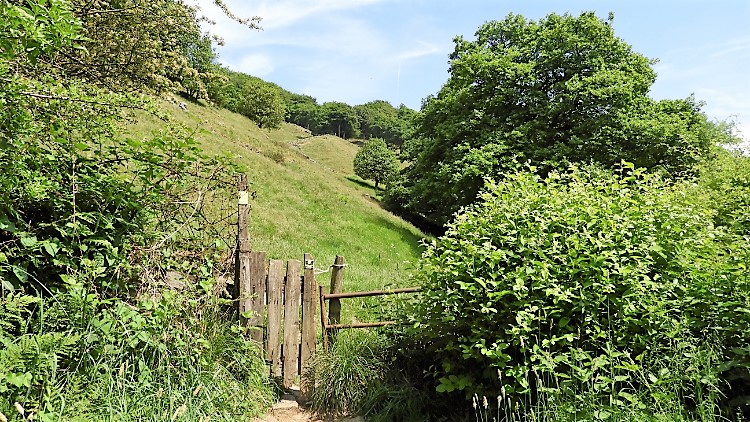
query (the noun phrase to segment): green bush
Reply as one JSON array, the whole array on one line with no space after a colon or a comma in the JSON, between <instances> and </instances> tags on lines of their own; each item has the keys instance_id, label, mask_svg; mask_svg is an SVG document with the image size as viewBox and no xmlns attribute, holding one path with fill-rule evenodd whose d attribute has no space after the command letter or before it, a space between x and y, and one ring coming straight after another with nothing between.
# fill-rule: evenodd
<instances>
[{"instance_id":1,"label":"green bush","mask_svg":"<svg viewBox=\"0 0 750 422\"><path fill-rule=\"evenodd\" d=\"M712 207L717 211L715 218L716 225L725 227L734 232L743 235L750 235L750 157L737 152L732 152L720 149L715 159L699 167L700 177L699 182L701 187L707 190L711 198Z\"/></svg>"},{"instance_id":2,"label":"green bush","mask_svg":"<svg viewBox=\"0 0 750 422\"><path fill-rule=\"evenodd\" d=\"M488 184L477 205L466 208L449 227L447 234L434 242L425 253L417 275L424 290L417 309L414 333L428 343L441 359L441 367L435 370L439 391L465 391L468 397L525 396L535 401L550 393L567 392L579 397L593 395L595 402L626 406L652 404L663 385L675 386L681 401L706 388L715 399L717 385L694 374L718 374L726 365L742 369L747 353L740 351L750 338L748 313L747 240L732 238L713 226L714 213L707 196L691 183L668 183L627 166L618 175L595 169L572 169L567 173L553 173L545 180L529 172L509 176L505 182ZM700 339L716 339L715 344L703 344L717 354L712 367L691 368L678 362L683 344L702 344Z\"/></svg>"},{"instance_id":3,"label":"green bush","mask_svg":"<svg viewBox=\"0 0 750 422\"><path fill-rule=\"evenodd\" d=\"M13 404L18 402L27 414L42 420L102 420L114 418L120 420L164 419L199 420L203 419L236 420L239 415L248 416L260 414L276 399L275 389L265 375L265 365L255 344L242 336L240 327L231 325L231 317L209 291L200 288L176 293L166 290L160 300L147 299L134 304L115 299L102 300L83 289L72 289L45 301L13 292L0 305L0 312L29 318L23 333L10 336L0 330L0 394L0 413L12 418L18 413ZM45 308L44 312L30 312L31 305Z\"/></svg>"}]
</instances>

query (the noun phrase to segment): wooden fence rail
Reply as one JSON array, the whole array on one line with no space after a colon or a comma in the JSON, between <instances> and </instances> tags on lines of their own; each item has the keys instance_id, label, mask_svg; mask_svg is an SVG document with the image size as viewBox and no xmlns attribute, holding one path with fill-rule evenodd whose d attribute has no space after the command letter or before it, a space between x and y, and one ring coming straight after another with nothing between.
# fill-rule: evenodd
<instances>
[{"instance_id":1,"label":"wooden fence rail","mask_svg":"<svg viewBox=\"0 0 750 422\"><path fill-rule=\"evenodd\" d=\"M331 293L324 293L324 286L319 286L320 313L324 350L327 352L329 348L329 332L333 330L355 328L365 328L378 327L397 324L397 321L363 322L346 324L340 324L340 309L341 311L340 299L348 298L378 296L405 293L415 293L421 290L419 287L400 288L388 290L380 290L353 292L341 292L341 283L336 284L334 289L334 284L332 281ZM332 306L327 316L325 301L330 301ZM334 311L333 303L338 304Z\"/></svg>"}]
</instances>

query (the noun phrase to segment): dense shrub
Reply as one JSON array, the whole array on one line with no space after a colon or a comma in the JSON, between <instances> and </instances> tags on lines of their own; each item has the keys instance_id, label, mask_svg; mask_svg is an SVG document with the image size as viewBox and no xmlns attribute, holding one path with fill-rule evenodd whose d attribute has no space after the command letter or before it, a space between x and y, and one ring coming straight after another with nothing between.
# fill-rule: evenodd
<instances>
[{"instance_id":1,"label":"dense shrub","mask_svg":"<svg viewBox=\"0 0 750 422\"><path fill-rule=\"evenodd\" d=\"M750 156L724 150L719 150L717 158L701 166L699 182L702 188L706 189L711 198L712 205L716 210L715 223L739 234L746 235L750 234Z\"/></svg>"},{"instance_id":2,"label":"dense shrub","mask_svg":"<svg viewBox=\"0 0 750 422\"><path fill-rule=\"evenodd\" d=\"M708 199L696 186L688 183L670 184L627 166L618 174L592 169L553 173L545 180L528 171L508 177L505 182L488 184L477 205L467 207L425 253L417 275L424 289L417 311L414 334L425 340L439 356L442 366L435 371L441 392L459 390L488 397L529 395L536 400L542 393L569 391L573 397L592 393L601 403L631 405L649 403L664 386L678 390L677 399L695 398L701 388L716 394L716 377L727 365L743 369L745 343L750 339L748 310L747 239L730 237L713 225L714 212ZM697 359L684 359L687 348L694 356L711 351L713 363L701 366Z\"/></svg>"}]
</instances>

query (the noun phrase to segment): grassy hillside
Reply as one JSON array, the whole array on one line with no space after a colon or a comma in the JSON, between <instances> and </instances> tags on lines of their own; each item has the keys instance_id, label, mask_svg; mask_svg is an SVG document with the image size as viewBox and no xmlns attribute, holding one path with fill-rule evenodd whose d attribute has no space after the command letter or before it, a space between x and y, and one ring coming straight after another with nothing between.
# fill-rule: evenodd
<instances>
[{"instance_id":1,"label":"grassy hillside","mask_svg":"<svg viewBox=\"0 0 750 422\"><path fill-rule=\"evenodd\" d=\"M229 154L246 168L255 198L251 201L250 230L252 249L267 251L270 258L287 259L301 259L304 252L315 256L317 269L324 270L333 262L335 255L343 255L348 263L344 280L345 290L365 290L410 285L408 272L421 253L420 240L425 236L419 230L381 208L376 199L377 193L371 183L363 181L353 174L352 161L358 147L352 143L334 136L313 136L303 128L288 123L279 129L260 129L244 116L221 109L190 103L184 111L173 102L163 101L162 110L195 131L197 139L209 154ZM127 130L132 137L143 136L160 127L161 122L154 118L144 116ZM343 309L359 313L366 302L357 302ZM214 205L231 211L234 198L227 198L226 203ZM319 274L319 284L329 285L329 274Z\"/></svg>"}]
</instances>

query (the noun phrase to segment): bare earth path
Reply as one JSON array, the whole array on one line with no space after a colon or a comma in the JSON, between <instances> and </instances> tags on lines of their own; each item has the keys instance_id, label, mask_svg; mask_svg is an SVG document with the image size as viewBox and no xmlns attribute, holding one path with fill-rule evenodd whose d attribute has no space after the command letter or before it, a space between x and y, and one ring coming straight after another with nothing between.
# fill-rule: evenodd
<instances>
[{"instance_id":1,"label":"bare earth path","mask_svg":"<svg viewBox=\"0 0 750 422\"><path fill-rule=\"evenodd\" d=\"M283 396L281 400L273 406L270 412L261 418L256 419L256 422L364 422L363 418L357 417L351 418L347 417L341 418L337 418L321 417L306 410L299 405L294 394L288 394Z\"/></svg>"}]
</instances>

